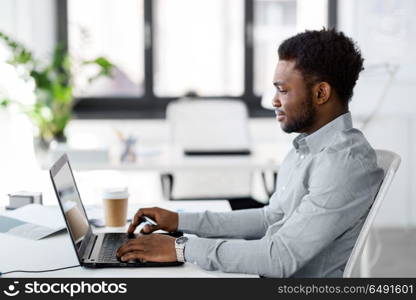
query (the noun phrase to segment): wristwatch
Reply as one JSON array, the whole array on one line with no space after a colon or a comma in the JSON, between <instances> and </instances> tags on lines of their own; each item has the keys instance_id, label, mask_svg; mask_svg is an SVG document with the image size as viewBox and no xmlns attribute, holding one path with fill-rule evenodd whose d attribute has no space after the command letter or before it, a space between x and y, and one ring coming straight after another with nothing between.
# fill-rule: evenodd
<instances>
[{"instance_id":1,"label":"wristwatch","mask_svg":"<svg viewBox=\"0 0 416 300\"><path fill-rule=\"evenodd\" d=\"M186 242L188 241L188 238L184 236L180 236L182 237L176 238L175 242L175 246L177 259L178 262L185 262L184 251Z\"/></svg>"}]
</instances>

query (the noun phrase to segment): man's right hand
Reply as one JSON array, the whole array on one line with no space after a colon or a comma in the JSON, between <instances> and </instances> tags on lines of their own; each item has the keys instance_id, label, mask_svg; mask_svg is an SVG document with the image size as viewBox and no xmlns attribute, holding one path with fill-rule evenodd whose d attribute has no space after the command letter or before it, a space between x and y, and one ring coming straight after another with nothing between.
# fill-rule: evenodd
<instances>
[{"instance_id":1,"label":"man's right hand","mask_svg":"<svg viewBox=\"0 0 416 300\"><path fill-rule=\"evenodd\" d=\"M148 224L143 227L142 232L145 233L150 233L156 230L161 229L170 232L176 231L178 227L178 213L174 212L157 207L151 208L143 208L138 210L135 215L133 220L128 229L128 233L130 234L134 232L138 225L146 221L142 216L146 216L156 221L157 226L153 226Z\"/></svg>"}]
</instances>

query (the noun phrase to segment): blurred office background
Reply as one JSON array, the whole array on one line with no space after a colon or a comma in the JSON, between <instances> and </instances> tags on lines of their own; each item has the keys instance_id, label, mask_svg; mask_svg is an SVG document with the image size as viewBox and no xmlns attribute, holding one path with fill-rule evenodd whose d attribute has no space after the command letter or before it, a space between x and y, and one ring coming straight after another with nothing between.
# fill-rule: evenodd
<instances>
[{"instance_id":1,"label":"blurred office background","mask_svg":"<svg viewBox=\"0 0 416 300\"><path fill-rule=\"evenodd\" d=\"M138 160L147 159L151 160L170 151L171 129L166 119L166 109L168 104L185 96L210 100L232 99L244 102L249 115L248 124L251 145L264 151L264 158L276 158L270 163L278 163L289 149L294 136L283 133L274 117L274 112L265 108L272 99L265 97L270 89L279 43L284 39L302 30L334 27L343 31L358 43L365 59L365 70L360 78L351 103L351 109L356 127L361 128L374 148L391 150L401 155L402 163L373 227L373 239L384 247L374 247L374 259L371 272L372 276L415 276L416 222L416 160L413 156L416 150L416 105L414 97L416 90L416 22L413 17L416 11L416 2L412 0L202 0L41 0L2 0L0 4L0 30L22 43L41 59L48 59L58 43L66 45L72 60L74 106L72 119L65 130L68 145L75 149L107 149L110 161L119 156L121 147L117 131L126 137L130 135L137 140L134 149ZM20 190L43 191L45 204L56 204L49 182L44 177L35 175L48 163L41 165L46 153L39 154L34 137L36 130L28 119L15 107L10 106L0 110L0 205L7 205L6 194ZM126 182L134 191L134 201L146 203L162 195L159 172L152 170L88 170L88 164L79 175L85 182L79 188L88 196L82 198L86 204L99 203L95 188L115 181ZM33 82L24 83L12 77L21 71L7 68L8 50L3 44L0 48L0 94L27 103L35 101ZM82 68L75 62L103 56L115 64L111 78L103 77L88 85L88 78L98 70L93 65ZM258 180L253 190L260 202L267 202Z\"/></svg>"}]
</instances>

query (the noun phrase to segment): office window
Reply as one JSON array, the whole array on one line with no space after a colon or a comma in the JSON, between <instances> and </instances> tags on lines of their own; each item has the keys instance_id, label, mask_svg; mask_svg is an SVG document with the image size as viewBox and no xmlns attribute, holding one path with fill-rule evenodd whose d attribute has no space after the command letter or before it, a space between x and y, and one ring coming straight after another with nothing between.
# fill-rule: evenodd
<instances>
[{"instance_id":1,"label":"office window","mask_svg":"<svg viewBox=\"0 0 416 300\"><path fill-rule=\"evenodd\" d=\"M277 50L280 43L285 39L293 35L306 29L320 29L328 24L328 0L322 0L254 0L254 7L254 94L261 96L271 85L274 69L278 60Z\"/></svg>"},{"instance_id":2,"label":"office window","mask_svg":"<svg viewBox=\"0 0 416 300\"><path fill-rule=\"evenodd\" d=\"M143 0L90 0L86 1L80 0L68 0L68 38L69 50L74 62L73 66L75 85L75 97L138 97L144 93L144 50L143 45L144 25ZM114 62L117 67L113 73L113 78L100 78L91 85L87 85L87 79L97 71L92 65L81 69L79 65L75 63L81 59L90 59L103 56Z\"/></svg>"},{"instance_id":3,"label":"office window","mask_svg":"<svg viewBox=\"0 0 416 300\"><path fill-rule=\"evenodd\" d=\"M158 96L180 96L189 91L195 91L201 96L221 96L226 95L241 96L243 92L244 68L244 2L240 0L158 0L153 2L155 6L153 15L155 24L154 92Z\"/></svg>"},{"instance_id":4,"label":"office window","mask_svg":"<svg viewBox=\"0 0 416 300\"><path fill-rule=\"evenodd\" d=\"M282 40L305 29L319 29L328 24L328 19L333 28L336 24L336 14L337 0L127 0L57 0L59 40L68 42L70 55L87 59L102 55L107 57L118 66L114 79L103 79L88 88L85 79L95 71L91 68L81 73L74 65L76 102L74 110L78 118L107 118L163 118L167 104L192 91L205 98L231 98L245 101L251 116L271 116L272 112L263 109L259 101L270 85L277 60L277 49Z\"/></svg>"}]
</instances>

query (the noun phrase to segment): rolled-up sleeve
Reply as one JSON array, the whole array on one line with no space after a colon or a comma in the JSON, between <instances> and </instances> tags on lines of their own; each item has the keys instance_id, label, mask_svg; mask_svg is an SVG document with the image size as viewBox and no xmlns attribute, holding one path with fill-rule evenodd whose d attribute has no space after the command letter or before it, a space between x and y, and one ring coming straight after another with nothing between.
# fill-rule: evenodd
<instances>
[{"instance_id":1,"label":"rolled-up sleeve","mask_svg":"<svg viewBox=\"0 0 416 300\"><path fill-rule=\"evenodd\" d=\"M258 239L263 237L269 225L270 218L272 222L276 220L282 216L269 213L269 209L267 206L262 208L249 209L227 212L213 212L207 211L199 213L187 213L183 212L179 213L179 217L178 230L197 235L201 237L218 237L244 239Z\"/></svg>"},{"instance_id":2,"label":"rolled-up sleeve","mask_svg":"<svg viewBox=\"0 0 416 300\"><path fill-rule=\"evenodd\" d=\"M261 240L230 240L220 239L190 238L185 248L185 259L196 264L207 270L220 270L226 272L236 272L262 275L268 277L289 277L355 224L367 213L377 191L384 172L378 168L369 168L358 159L345 155L340 157L330 153L318 161L320 167L314 169L308 180L309 192L303 196L298 206L277 231L268 233Z\"/></svg>"}]
</instances>

